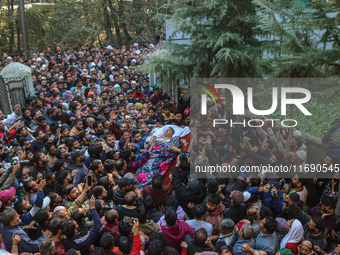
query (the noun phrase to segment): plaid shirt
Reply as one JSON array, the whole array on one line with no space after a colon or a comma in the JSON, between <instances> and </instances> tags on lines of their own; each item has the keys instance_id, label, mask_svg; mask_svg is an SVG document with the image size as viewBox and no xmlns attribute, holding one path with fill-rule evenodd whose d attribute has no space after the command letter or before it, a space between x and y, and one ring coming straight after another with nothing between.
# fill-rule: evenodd
<instances>
[{"instance_id":1,"label":"plaid shirt","mask_svg":"<svg viewBox=\"0 0 340 255\"><path fill-rule=\"evenodd\" d=\"M136 173L137 169L141 166L147 162L151 155L150 152L146 151L139 160L135 161L131 161L127 163L127 171L129 172Z\"/></svg>"},{"instance_id":2,"label":"plaid shirt","mask_svg":"<svg viewBox=\"0 0 340 255\"><path fill-rule=\"evenodd\" d=\"M120 235L120 233L118 227L119 222L118 221L114 224L109 224L104 220L101 221L103 226L101 230L101 234L108 233L109 233L113 236L115 237Z\"/></svg>"}]
</instances>

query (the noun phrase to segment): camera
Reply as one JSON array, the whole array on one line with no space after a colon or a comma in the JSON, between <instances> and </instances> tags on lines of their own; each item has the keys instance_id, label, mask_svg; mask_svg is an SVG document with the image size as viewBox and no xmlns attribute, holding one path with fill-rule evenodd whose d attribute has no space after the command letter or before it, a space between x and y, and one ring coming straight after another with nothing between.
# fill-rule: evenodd
<instances>
[{"instance_id":1,"label":"camera","mask_svg":"<svg viewBox=\"0 0 340 255\"><path fill-rule=\"evenodd\" d=\"M12 165L15 165L19 163L20 162L20 164L29 164L29 160L21 160L21 162L19 158L20 157L13 157L11 160Z\"/></svg>"},{"instance_id":2,"label":"camera","mask_svg":"<svg viewBox=\"0 0 340 255\"><path fill-rule=\"evenodd\" d=\"M270 195L272 198L276 198L276 193L271 189L276 186L272 185L274 184L270 184L269 186L270 188L270 192L269 190Z\"/></svg>"},{"instance_id":3,"label":"camera","mask_svg":"<svg viewBox=\"0 0 340 255\"><path fill-rule=\"evenodd\" d=\"M182 163L188 161L188 157L187 159L188 155L185 153L181 153L179 156L179 158Z\"/></svg>"}]
</instances>

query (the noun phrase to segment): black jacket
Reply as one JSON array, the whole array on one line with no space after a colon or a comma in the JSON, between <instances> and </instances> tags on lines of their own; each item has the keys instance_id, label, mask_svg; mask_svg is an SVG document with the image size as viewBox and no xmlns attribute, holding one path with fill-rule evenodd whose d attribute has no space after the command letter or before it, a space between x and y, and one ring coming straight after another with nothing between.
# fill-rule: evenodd
<instances>
[{"instance_id":1,"label":"black jacket","mask_svg":"<svg viewBox=\"0 0 340 255\"><path fill-rule=\"evenodd\" d=\"M195 204L199 204L203 202L206 196L206 189L204 185L200 183L200 191L196 193L191 192L183 182L181 182L181 175L179 169L179 167L175 167L172 173L172 181L174 189L180 205L190 218L191 217L193 216L192 213L187 206L189 202L193 202Z\"/></svg>"}]
</instances>

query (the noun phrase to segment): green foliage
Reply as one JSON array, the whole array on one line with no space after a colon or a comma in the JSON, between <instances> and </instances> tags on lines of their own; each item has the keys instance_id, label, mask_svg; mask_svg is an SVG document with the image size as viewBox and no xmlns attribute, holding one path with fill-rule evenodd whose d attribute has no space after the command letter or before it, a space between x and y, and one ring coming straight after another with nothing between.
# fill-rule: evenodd
<instances>
[{"instance_id":1,"label":"green foliage","mask_svg":"<svg viewBox=\"0 0 340 255\"><path fill-rule=\"evenodd\" d=\"M38 9L36 9L30 8L32 9L27 9L25 12L26 26L28 37L28 41L29 45L34 45L39 51L40 52L46 49L46 39L45 37L46 29L48 29L47 23L45 23L45 18L46 18L42 12Z\"/></svg>"},{"instance_id":2,"label":"green foliage","mask_svg":"<svg viewBox=\"0 0 340 255\"><path fill-rule=\"evenodd\" d=\"M60 44L69 46L82 44L86 42L93 42L98 36L101 30L97 28L102 26L100 14L100 8L99 1L69 1L65 0L56 2L54 11L49 18L48 22L47 39L48 45L55 45Z\"/></svg>"},{"instance_id":3,"label":"green foliage","mask_svg":"<svg viewBox=\"0 0 340 255\"><path fill-rule=\"evenodd\" d=\"M264 42L266 53L264 60L272 65L271 76L288 78L315 77L334 77L339 75L340 67L339 63L340 43L340 33L339 20L337 19L338 9L334 1L316 0L307 5L298 1L281 1L253 0L257 7L260 22L258 26L266 36L266 40Z\"/></svg>"},{"instance_id":4,"label":"green foliage","mask_svg":"<svg viewBox=\"0 0 340 255\"><path fill-rule=\"evenodd\" d=\"M256 37L257 31L255 27L257 20L255 7L250 0L241 1L233 0L226 1L220 0L205 0L201 1L175 1L162 8L170 10L170 14L162 14L158 16L163 20L170 19L175 28L174 36L179 33L183 33L184 37L190 37L190 45L173 43L167 47L170 53L168 57L164 58L155 56L145 65L144 70L152 71L158 69L168 76L166 82L175 81L187 81L191 78L200 77L258 77L263 73L266 67L261 60L261 43Z\"/></svg>"}]
</instances>

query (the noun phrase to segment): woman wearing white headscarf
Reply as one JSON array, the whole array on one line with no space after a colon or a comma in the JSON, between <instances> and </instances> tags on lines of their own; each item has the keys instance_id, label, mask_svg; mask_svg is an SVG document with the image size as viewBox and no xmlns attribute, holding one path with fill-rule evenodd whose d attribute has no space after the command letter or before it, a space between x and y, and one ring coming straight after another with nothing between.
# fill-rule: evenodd
<instances>
[{"instance_id":1,"label":"woman wearing white headscarf","mask_svg":"<svg viewBox=\"0 0 340 255\"><path fill-rule=\"evenodd\" d=\"M287 248L292 251L293 254L296 255L298 246L301 242L303 237L304 232L303 227L300 221L296 219L292 219L287 222L286 227L289 231L282 240L280 245L280 249L285 248Z\"/></svg>"}]
</instances>

